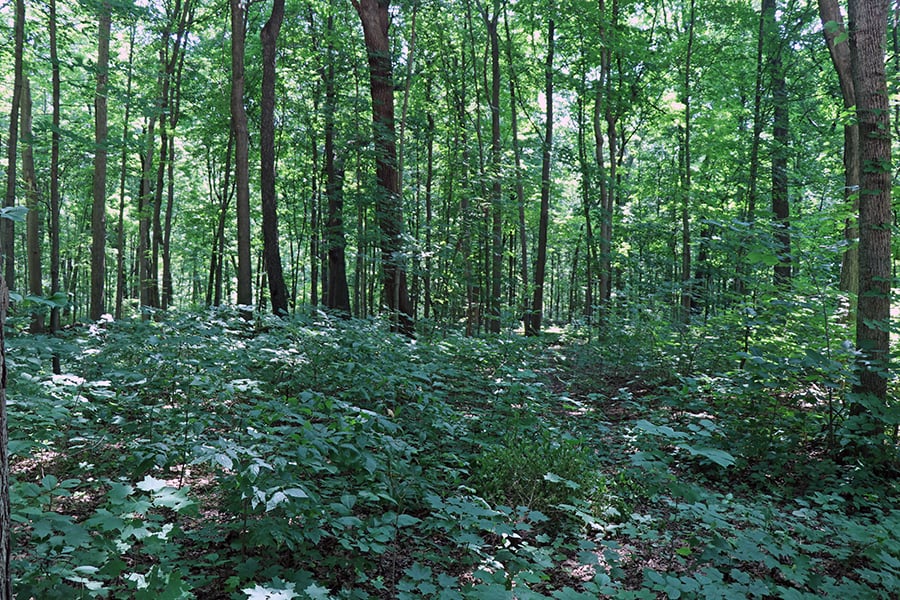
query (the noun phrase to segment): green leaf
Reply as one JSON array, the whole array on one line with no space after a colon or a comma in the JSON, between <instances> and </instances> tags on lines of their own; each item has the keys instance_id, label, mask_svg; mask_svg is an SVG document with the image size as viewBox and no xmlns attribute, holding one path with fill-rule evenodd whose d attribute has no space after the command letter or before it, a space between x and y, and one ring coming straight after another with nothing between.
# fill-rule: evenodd
<instances>
[{"instance_id":1,"label":"green leaf","mask_svg":"<svg viewBox=\"0 0 900 600\"><path fill-rule=\"evenodd\" d=\"M27 214L29 210L26 206L13 206L11 207L4 207L0 208L0 218L8 219L14 222L25 222Z\"/></svg>"}]
</instances>

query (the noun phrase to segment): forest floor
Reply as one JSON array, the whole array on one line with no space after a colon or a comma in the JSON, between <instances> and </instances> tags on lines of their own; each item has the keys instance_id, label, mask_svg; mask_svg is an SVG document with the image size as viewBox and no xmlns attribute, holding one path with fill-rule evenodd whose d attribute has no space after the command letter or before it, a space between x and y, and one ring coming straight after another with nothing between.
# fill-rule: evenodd
<instances>
[{"instance_id":1,"label":"forest floor","mask_svg":"<svg viewBox=\"0 0 900 600\"><path fill-rule=\"evenodd\" d=\"M37 340L25 334L11 337L10 405L16 588L19 598L287 599L392 598L484 599L701 598L896 598L900 585L900 516L896 480L852 462L832 460L829 408L835 392L809 380L774 384L735 373L724 375L679 374L669 359L678 349L635 345L636 339L595 341L567 329L529 341L511 335L481 340L441 331L413 342L385 334L382 323L336 321L318 313L288 322L244 323L234 314L210 313L157 322L124 322L69 332L63 339ZM47 372L52 352L68 357L64 375Z\"/></svg>"}]
</instances>

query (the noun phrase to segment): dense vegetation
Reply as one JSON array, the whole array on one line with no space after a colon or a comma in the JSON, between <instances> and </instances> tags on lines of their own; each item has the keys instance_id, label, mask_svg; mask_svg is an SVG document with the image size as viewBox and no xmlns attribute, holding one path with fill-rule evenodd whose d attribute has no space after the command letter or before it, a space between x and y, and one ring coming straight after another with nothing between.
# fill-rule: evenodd
<instances>
[{"instance_id":1,"label":"dense vegetation","mask_svg":"<svg viewBox=\"0 0 900 600\"><path fill-rule=\"evenodd\" d=\"M891 598L900 585L900 523L896 478L841 458L841 447L854 439L838 400L848 384L845 351L835 342L817 352L772 336L789 355L776 359L752 353L739 371L740 345L717 325L691 336L640 313L613 335L597 340L588 329L570 329L537 339L506 335L480 340L437 328L415 340L387 333L381 321L347 321L314 311L287 321L269 317L250 324L235 311L221 310L155 322L125 321L71 329L58 339L13 335L10 344L15 588L22 598L490 598ZM66 356L60 376L48 371L51 351ZM799 339L824 333L814 323Z\"/></svg>"}]
</instances>

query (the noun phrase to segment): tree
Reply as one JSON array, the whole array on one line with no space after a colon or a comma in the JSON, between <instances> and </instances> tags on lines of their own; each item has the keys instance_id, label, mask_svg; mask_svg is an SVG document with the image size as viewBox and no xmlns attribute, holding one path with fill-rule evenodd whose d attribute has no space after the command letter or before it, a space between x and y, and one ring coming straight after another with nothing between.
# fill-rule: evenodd
<instances>
[{"instance_id":1,"label":"tree","mask_svg":"<svg viewBox=\"0 0 900 600\"><path fill-rule=\"evenodd\" d=\"M856 104L856 98L848 37L838 0L818 0L818 7L824 35L832 62L837 73L844 109L850 111ZM854 215L858 211L858 191L860 187L859 141L859 127L855 119L846 119L843 125L844 143L843 152L844 174L844 196ZM857 295L859 280L859 255L856 240L858 236L858 230L854 216L847 219L845 223L844 236L849 243L842 260L840 288L853 296Z\"/></svg>"},{"instance_id":2,"label":"tree","mask_svg":"<svg viewBox=\"0 0 900 600\"><path fill-rule=\"evenodd\" d=\"M377 180L376 209L381 235L382 279L385 299L392 316L392 329L407 335L413 335L414 325L408 293L405 263L402 244L403 214L397 159L392 66L388 33L390 21L389 10L390 0L351 0L361 20L367 52L370 81L370 91L373 115L373 130L376 152L376 176Z\"/></svg>"},{"instance_id":3,"label":"tree","mask_svg":"<svg viewBox=\"0 0 900 600\"><path fill-rule=\"evenodd\" d=\"M41 230L42 216L40 192L38 187L33 154L34 143L32 129L32 102L29 81L26 76L23 81L21 110L22 171L28 210L26 217L26 244L28 293L39 297L43 296L42 259L42 241ZM44 329L44 316L42 310L38 309L32 312L30 328L32 333L41 333Z\"/></svg>"},{"instance_id":4,"label":"tree","mask_svg":"<svg viewBox=\"0 0 900 600\"><path fill-rule=\"evenodd\" d=\"M851 61L860 139L859 158L861 177L859 201L859 294L857 317L856 345L859 352L859 380L853 391L864 398L853 403L851 410L854 415L869 417L866 432L880 438L884 426L874 415L875 409L866 405L869 401L882 405L886 402L890 343L891 245L892 212L891 207L891 151L890 118L885 68L885 41L889 0L850 0L848 4Z\"/></svg>"},{"instance_id":5,"label":"tree","mask_svg":"<svg viewBox=\"0 0 900 600\"><path fill-rule=\"evenodd\" d=\"M489 303L488 330L493 333L499 333L501 324L502 261L503 255L501 164L502 153L500 121L500 50L498 29L500 10L500 0L494 0L490 12L486 6L481 7L483 19L487 28L490 43L491 83L489 101L491 116L491 157L490 170L491 192L491 264L490 275L491 287Z\"/></svg>"},{"instance_id":6,"label":"tree","mask_svg":"<svg viewBox=\"0 0 900 600\"><path fill-rule=\"evenodd\" d=\"M767 40L774 115L773 130L771 205L774 220L776 251L778 261L773 268L775 286L788 286L792 278L791 242L789 224L789 192L788 188L789 128L788 98L782 54L784 47L778 28L775 0L764 0L762 9L767 31Z\"/></svg>"},{"instance_id":7,"label":"tree","mask_svg":"<svg viewBox=\"0 0 900 600\"><path fill-rule=\"evenodd\" d=\"M13 600L12 587L12 574L10 566L11 552L11 535L10 531L11 521L9 453L8 448L9 443L6 394L7 380L7 370L5 350L5 331L6 315L9 304L9 293L4 278L0 274L0 600Z\"/></svg>"},{"instance_id":8,"label":"tree","mask_svg":"<svg viewBox=\"0 0 900 600\"><path fill-rule=\"evenodd\" d=\"M260 147L263 245L264 260L269 288L272 310L275 315L286 315L288 311L287 291L284 280L279 244L276 183L275 128L276 45L284 14L284 0L274 0L271 15L260 33L263 51L263 67L260 132Z\"/></svg>"},{"instance_id":9,"label":"tree","mask_svg":"<svg viewBox=\"0 0 900 600\"><path fill-rule=\"evenodd\" d=\"M98 43L98 56L96 68L96 89L94 102L95 118L94 157L92 193L93 197L91 227L92 234L91 257L91 274L90 319L97 321L105 311L104 291L106 272L105 263L106 241L106 190L108 127L107 102L107 92L109 73L109 48L111 28L111 9L109 3L105 1L100 4Z\"/></svg>"},{"instance_id":10,"label":"tree","mask_svg":"<svg viewBox=\"0 0 900 600\"><path fill-rule=\"evenodd\" d=\"M24 0L15 0L14 40L14 85L11 104L10 115L9 133L7 143L7 164L5 197L3 207L10 208L14 206L16 197L17 150L20 102L24 76L23 71L24 30L26 14ZM15 246L14 233L14 222L10 219L0 219L0 260L3 264L0 268L8 285L15 286L15 273L14 252Z\"/></svg>"},{"instance_id":11,"label":"tree","mask_svg":"<svg viewBox=\"0 0 900 600\"><path fill-rule=\"evenodd\" d=\"M237 304L247 308L253 303L252 288L251 241L249 187L249 135L246 112L244 106L244 63L245 27L244 6L240 0L230 0L231 12L231 73L232 81L230 105L231 109L231 123L234 134L237 224ZM245 317L250 318L251 312L242 308Z\"/></svg>"},{"instance_id":12,"label":"tree","mask_svg":"<svg viewBox=\"0 0 900 600\"><path fill-rule=\"evenodd\" d=\"M546 273L549 217L551 186L551 169L553 130L553 105L555 33L555 22L552 15L548 21L547 55L545 65L545 88L546 106L544 132L542 147L541 191L539 228L534 273L534 289L531 310L526 316L524 327L525 335L532 336L540 334L544 309L544 289ZM549 14L554 14L554 5L551 1Z\"/></svg>"}]
</instances>

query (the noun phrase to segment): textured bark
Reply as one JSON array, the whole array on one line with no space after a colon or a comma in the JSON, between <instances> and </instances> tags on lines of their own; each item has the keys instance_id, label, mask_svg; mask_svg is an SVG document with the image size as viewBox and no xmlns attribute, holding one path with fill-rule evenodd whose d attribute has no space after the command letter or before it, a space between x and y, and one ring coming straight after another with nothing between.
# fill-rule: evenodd
<instances>
[{"instance_id":1,"label":"textured bark","mask_svg":"<svg viewBox=\"0 0 900 600\"><path fill-rule=\"evenodd\" d=\"M125 269L125 194L127 175L127 143L130 124L131 97L133 81L133 70L134 44L136 32L136 25L132 25L130 32L126 92L126 96L123 131L123 142L120 160L119 200L116 239L117 256L116 269L116 290L114 316L117 320L122 318L124 300L126 293L127 279Z\"/></svg>"},{"instance_id":2,"label":"textured bark","mask_svg":"<svg viewBox=\"0 0 900 600\"><path fill-rule=\"evenodd\" d=\"M368 59L373 117L373 125L376 154L376 175L378 186L376 197L376 209L381 235L382 278L385 298L392 315L392 328L406 335L413 335L414 324L408 293L405 263L402 253L402 237L403 219L396 145L396 136L394 115L393 80L388 32L390 20L389 13L390 0L352 0L362 23Z\"/></svg>"},{"instance_id":3,"label":"textured bark","mask_svg":"<svg viewBox=\"0 0 900 600\"><path fill-rule=\"evenodd\" d=\"M105 259L106 243L106 190L108 130L107 97L109 53L109 47L111 28L111 9L108 1L100 4L98 43L98 56L96 68L96 90L94 102L95 118L95 128L92 191L93 197L91 227L92 234L91 261L90 319L95 321L100 319L105 310L105 287L106 265Z\"/></svg>"},{"instance_id":4,"label":"textured bark","mask_svg":"<svg viewBox=\"0 0 900 600\"><path fill-rule=\"evenodd\" d=\"M692 190L691 171L692 167L691 148L692 108L691 104L692 84L691 72L694 37L695 1L690 1L687 27L688 41L685 60L685 65L682 94L682 102L685 108L681 154L681 191L682 195L681 218L682 232L681 281L682 285L681 296L681 318L684 323L690 322L693 305L694 286L691 276L691 237L690 214L692 199Z\"/></svg>"},{"instance_id":5,"label":"textured bark","mask_svg":"<svg viewBox=\"0 0 900 600\"><path fill-rule=\"evenodd\" d=\"M248 307L253 303L249 182L249 135L244 104L244 57L245 31L243 3L239 0L230 0L231 12L231 70L232 84L230 102L232 127L234 134L237 223L237 303L243 307ZM242 307L242 313L245 318L251 318L252 312Z\"/></svg>"},{"instance_id":6,"label":"textured bark","mask_svg":"<svg viewBox=\"0 0 900 600\"><path fill-rule=\"evenodd\" d=\"M885 69L885 39L889 1L885 0L851 0L849 4L850 46L860 139L861 188L859 198L859 292L856 345L860 353L860 380L853 390L882 402L886 401L889 357L890 290L891 274L891 156L890 117ZM871 434L878 436L883 425L873 419ZM856 415L868 411L862 404L856 403L851 409Z\"/></svg>"},{"instance_id":7,"label":"textured bark","mask_svg":"<svg viewBox=\"0 0 900 600\"><path fill-rule=\"evenodd\" d=\"M275 133L275 97L277 41L284 15L285 0L274 0L270 17L260 33L263 52L263 67L260 133L261 189L262 203L263 256L266 272L272 310L275 315L282 316L288 313L287 290L284 279L279 243L276 182Z\"/></svg>"},{"instance_id":8,"label":"textured bark","mask_svg":"<svg viewBox=\"0 0 900 600\"><path fill-rule=\"evenodd\" d=\"M32 118L32 102L28 78L24 78L22 91L21 110L22 172L28 210L26 218L26 244L28 291L32 295L43 296L42 264L42 228L43 216L41 196L37 183L33 153ZM41 333L44 329L44 312L39 309L32 312L30 327L31 333Z\"/></svg>"},{"instance_id":9,"label":"textured bark","mask_svg":"<svg viewBox=\"0 0 900 600\"><path fill-rule=\"evenodd\" d=\"M50 165L50 232L50 292L53 297L60 289L60 201L59 178L60 126L61 85L57 43L57 19L56 0L49 0L49 20L48 27L51 65L52 107L53 112L52 123ZM50 315L50 332L57 332L60 328L60 307L52 307ZM60 355L55 352L52 357L52 369L54 374L61 373Z\"/></svg>"},{"instance_id":10,"label":"textured bark","mask_svg":"<svg viewBox=\"0 0 900 600\"><path fill-rule=\"evenodd\" d=\"M555 21L551 16L548 26L548 50L545 65L545 94L547 106L545 116L545 126L542 155L540 211L537 250L534 275L534 289L531 309L525 320L525 335L531 336L538 335L541 331L544 308L544 291L546 270L549 214L551 187L551 171L553 128L553 65L555 49ZM554 12L551 6L550 15Z\"/></svg>"},{"instance_id":11,"label":"textured bark","mask_svg":"<svg viewBox=\"0 0 900 600\"><path fill-rule=\"evenodd\" d=\"M500 52L498 27L500 10L499 0L494 0L491 14L484 7L482 15L488 32L490 44L491 70L491 83L489 100L491 115L491 158L490 169L491 191L491 266L490 273L491 289L487 325L490 333L499 333L501 328L502 261L503 253L501 168L502 153L500 121Z\"/></svg>"}]
</instances>

